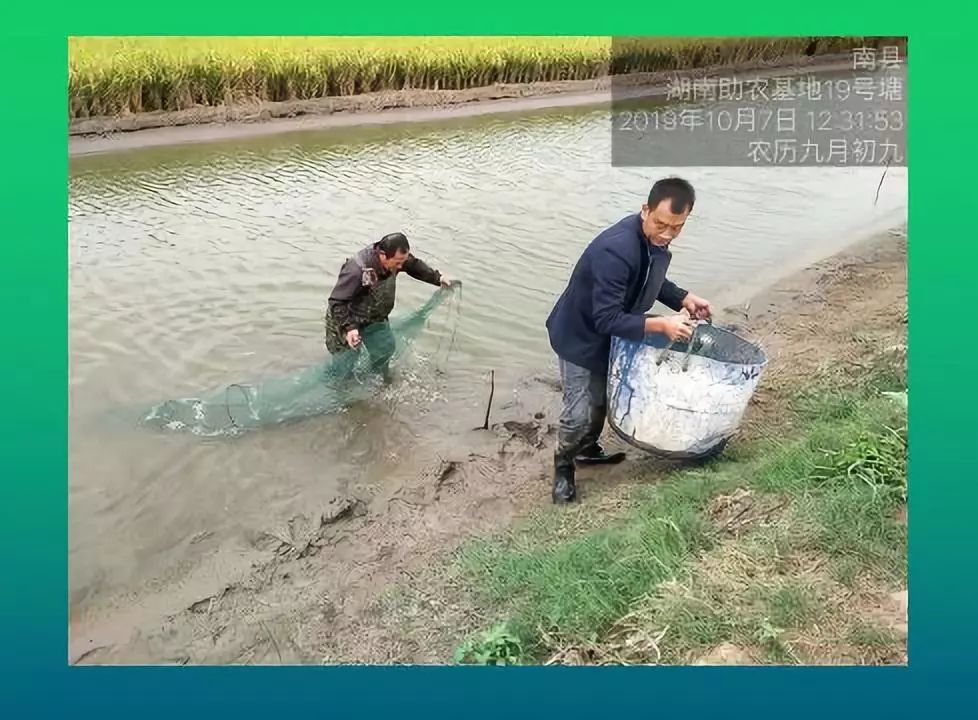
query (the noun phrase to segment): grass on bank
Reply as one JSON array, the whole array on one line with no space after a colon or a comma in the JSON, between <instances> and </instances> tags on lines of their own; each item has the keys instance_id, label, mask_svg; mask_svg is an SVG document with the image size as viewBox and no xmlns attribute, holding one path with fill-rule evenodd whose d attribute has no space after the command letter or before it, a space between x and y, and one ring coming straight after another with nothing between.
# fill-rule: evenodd
<instances>
[{"instance_id":1,"label":"grass on bank","mask_svg":"<svg viewBox=\"0 0 978 720\"><path fill-rule=\"evenodd\" d=\"M843 657L856 662L890 662L903 651L889 630L856 611L859 599L873 597L878 589L906 586L906 530L895 515L906 499L906 406L883 394L905 388L904 368L881 362L874 372L842 391L819 385L798 397L792 409L804 431L791 439L752 442L705 466L678 471L646 491L629 514L602 528L555 540L546 522L500 538L470 543L458 556L460 572L497 623L459 645L456 661L503 665L548 660L567 662L571 652L577 662L687 663L724 642L754 649L755 661L796 663Z\"/></svg>"},{"instance_id":2,"label":"grass on bank","mask_svg":"<svg viewBox=\"0 0 978 720\"><path fill-rule=\"evenodd\" d=\"M516 37L69 37L69 116L74 119L228 105L239 103L303 100L403 89L465 89L503 83L594 79L612 74L686 69L751 61L768 61L790 56L846 52L855 47L899 44L895 38L843 37L656 38L616 39L605 37Z\"/></svg>"}]
</instances>

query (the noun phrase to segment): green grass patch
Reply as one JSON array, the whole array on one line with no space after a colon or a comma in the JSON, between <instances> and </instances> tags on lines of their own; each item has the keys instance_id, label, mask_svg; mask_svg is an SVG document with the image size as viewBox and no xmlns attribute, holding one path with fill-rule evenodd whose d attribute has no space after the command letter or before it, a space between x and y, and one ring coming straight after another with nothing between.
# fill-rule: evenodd
<instances>
[{"instance_id":1,"label":"green grass patch","mask_svg":"<svg viewBox=\"0 0 978 720\"><path fill-rule=\"evenodd\" d=\"M726 641L751 644L773 662L799 662L785 636L818 622L825 600L816 586L795 580L797 558L820 557L827 565L828 577L851 584L868 575L889 585L902 582L906 575L906 529L895 520L895 511L906 499L906 406L880 394L899 390L902 368L885 361L864 376L839 387L824 386L800 395L791 410L803 430L794 438L743 443L735 453L699 467L676 471L643 493L637 493L630 511L573 535L570 524L536 523L499 537L470 543L458 554L459 569L478 602L500 620L517 641L521 662L542 658L558 645L597 643L641 607L645 633L668 628L664 660L682 661L696 650ZM710 514L711 502L737 489L753 499L758 516L743 537L732 540ZM704 559L732 544L737 552L703 576Z\"/></svg>"},{"instance_id":2,"label":"green grass patch","mask_svg":"<svg viewBox=\"0 0 978 720\"><path fill-rule=\"evenodd\" d=\"M819 610L819 598L812 588L793 581L779 587L772 589L765 588L761 590L766 606L766 619L776 627L790 629L803 627L817 617Z\"/></svg>"},{"instance_id":3,"label":"green grass patch","mask_svg":"<svg viewBox=\"0 0 978 720\"><path fill-rule=\"evenodd\" d=\"M710 526L702 511L711 494L711 487L717 478L709 473L687 475L677 480L629 516L596 531L555 544L541 544L539 536L515 534L506 539L475 542L463 548L458 558L479 599L488 606L507 607L514 626L523 630L522 643L531 651L536 645L538 631L552 633L569 642L584 641L594 637L625 612L629 604L656 583L673 576L689 555L708 546L711 541Z\"/></svg>"},{"instance_id":4,"label":"green grass patch","mask_svg":"<svg viewBox=\"0 0 978 720\"><path fill-rule=\"evenodd\" d=\"M887 629L866 621L857 620L853 622L848 631L847 640L856 647L872 650L891 648L900 642L895 634Z\"/></svg>"}]
</instances>

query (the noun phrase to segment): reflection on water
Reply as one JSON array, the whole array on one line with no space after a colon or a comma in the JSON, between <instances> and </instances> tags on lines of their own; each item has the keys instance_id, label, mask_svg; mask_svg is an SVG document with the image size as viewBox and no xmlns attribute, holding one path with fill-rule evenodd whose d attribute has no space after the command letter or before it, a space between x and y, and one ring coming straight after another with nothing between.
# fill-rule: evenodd
<instances>
[{"instance_id":1,"label":"reflection on water","mask_svg":"<svg viewBox=\"0 0 978 720\"><path fill-rule=\"evenodd\" d=\"M701 168L611 169L609 127L606 112L563 111L451 124L294 135L212 147L198 146L73 160L70 184L70 577L73 606L86 606L105 594L174 575L210 551L238 558L248 551L242 537L329 495L396 481L390 452L458 429L453 409L483 404L486 372L546 368L551 359L543 323L582 248L605 226L638 209L654 178L676 172L696 185L699 204L675 247L672 279L714 298L832 252L857 236L900 220L906 208L906 171L891 167L875 207L879 169ZM260 432L230 443L148 433L127 424L127 412L255 376L278 374L322 362L322 310L341 262L363 245L395 229L407 233L417 254L465 285L465 301L450 364L442 377L425 360L451 328L438 312L416 346L418 355L395 388L340 415ZM398 314L408 313L430 297L432 288L405 277L398 282ZM477 410L465 427L481 423Z\"/></svg>"}]
</instances>

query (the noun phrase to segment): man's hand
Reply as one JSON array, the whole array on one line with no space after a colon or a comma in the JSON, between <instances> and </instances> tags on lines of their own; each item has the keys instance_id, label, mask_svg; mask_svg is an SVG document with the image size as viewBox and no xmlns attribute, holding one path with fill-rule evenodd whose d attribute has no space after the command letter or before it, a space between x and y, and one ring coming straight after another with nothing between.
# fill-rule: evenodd
<instances>
[{"instance_id":1,"label":"man's hand","mask_svg":"<svg viewBox=\"0 0 978 720\"><path fill-rule=\"evenodd\" d=\"M650 317L646 319L646 332L651 333L661 333L666 335L671 342L679 340L689 340L692 335L694 324L688 313L685 310L675 316L655 317Z\"/></svg>"},{"instance_id":2,"label":"man's hand","mask_svg":"<svg viewBox=\"0 0 978 720\"><path fill-rule=\"evenodd\" d=\"M687 313L683 312L674 316L663 317L663 333L673 342L680 340L685 341L691 339L694 326L693 321Z\"/></svg>"},{"instance_id":3,"label":"man's hand","mask_svg":"<svg viewBox=\"0 0 978 720\"><path fill-rule=\"evenodd\" d=\"M354 349L358 347L361 341L360 335L358 329L352 329L346 333L346 341L350 348Z\"/></svg>"},{"instance_id":4,"label":"man's hand","mask_svg":"<svg viewBox=\"0 0 978 720\"><path fill-rule=\"evenodd\" d=\"M441 276L440 283L442 287L448 289L452 288L454 284L452 280L445 276Z\"/></svg>"},{"instance_id":5,"label":"man's hand","mask_svg":"<svg viewBox=\"0 0 978 720\"><path fill-rule=\"evenodd\" d=\"M697 320L708 320L712 315L712 309L710 303L706 300L691 293L688 293L682 303L683 308L688 312L691 317Z\"/></svg>"}]
</instances>

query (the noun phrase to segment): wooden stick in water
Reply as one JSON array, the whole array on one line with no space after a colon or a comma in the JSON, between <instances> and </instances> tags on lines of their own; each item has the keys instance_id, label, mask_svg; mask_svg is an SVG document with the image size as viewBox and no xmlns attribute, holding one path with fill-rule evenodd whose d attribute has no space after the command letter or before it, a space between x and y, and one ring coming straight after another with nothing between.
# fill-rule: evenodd
<instances>
[{"instance_id":1,"label":"wooden stick in water","mask_svg":"<svg viewBox=\"0 0 978 720\"><path fill-rule=\"evenodd\" d=\"M490 379L491 383L490 392L489 398L487 406L484 424L481 429L485 430L489 430L489 422L491 407L493 399L494 391L494 371L492 369Z\"/></svg>"}]
</instances>

